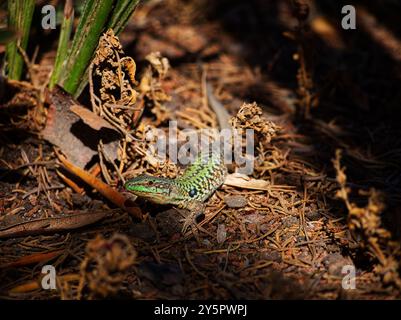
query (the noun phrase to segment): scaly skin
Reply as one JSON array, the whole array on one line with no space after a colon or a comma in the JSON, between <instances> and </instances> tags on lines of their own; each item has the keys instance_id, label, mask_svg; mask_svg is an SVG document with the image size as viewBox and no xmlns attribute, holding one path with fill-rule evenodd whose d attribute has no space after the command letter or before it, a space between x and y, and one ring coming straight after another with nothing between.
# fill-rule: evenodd
<instances>
[{"instance_id":1,"label":"scaly skin","mask_svg":"<svg viewBox=\"0 0 401 320\"><path fill-rule=\"evenodd\" d=\"M223 148L220 150L210 150L209 152L201 153L195 161L184 171L183 175L175 179L171 179L142 175L127 181L125 185L126 190L142 198L158 204L170 204L190 211L190 213L184 220L183 232L185 232L188 226L194 224L195 217L203 213L205 207L204 202L224 183L227 173L227 168L224 162L223 152ZM220 129L230 128L229 121L229 115L225 108L216 99L213 95L211 86L207 83L207 94L210 105L215 112L219 123Z\"/></svg>"},{"instance_id":2,"label":"scaly skin","mask_svg":"<svg viewBox=\"0 0 401 320\"><path fill-rule=\"evenodd\" d=\"M126 182L124 187L128 191L142 198L158 204L170 204L190 211L190 213L184 221L183 232L185 232L188 226L194 224L194 218L204 212L204 203L224 182L227 173L227 169L224 163L222 155L220 151L211 151L207 153L201 153L192 165L187 167L183 174L175 179L171 179L146 175L141 175Z\"/></svg>"}]
</instances>

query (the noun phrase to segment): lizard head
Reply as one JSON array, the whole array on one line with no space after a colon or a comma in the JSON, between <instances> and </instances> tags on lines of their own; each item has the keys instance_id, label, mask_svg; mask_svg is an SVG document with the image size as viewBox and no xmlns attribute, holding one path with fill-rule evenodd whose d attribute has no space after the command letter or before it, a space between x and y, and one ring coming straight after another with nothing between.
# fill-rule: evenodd
<instances>
[{"instance_id":1,"label":"lizard head","mask_svg":"<svg viewBox=\"0 0 401 320\"><path fill-rule=\"evenodd\" d=\"M174 193L174 186L171 179L164 178L160 177L155 177L147 175L141 175L129 180L125 183L124 188L128 191L140 197L148 200L155 203L162 204L167 204L172 202L171 194Z\"/></svg>"}]
</instances>

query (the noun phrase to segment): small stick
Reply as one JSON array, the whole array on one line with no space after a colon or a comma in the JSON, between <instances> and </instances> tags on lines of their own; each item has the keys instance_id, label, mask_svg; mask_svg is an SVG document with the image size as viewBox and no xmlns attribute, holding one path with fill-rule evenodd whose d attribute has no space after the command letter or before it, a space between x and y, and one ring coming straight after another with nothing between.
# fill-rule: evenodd
<instances>
[{"instance_id":1,"label":"small stick","mask_svg":"<svg viewBox=\"0 0 401 320\"><path fill-rule=\"evenodd\" d=\"M17 260L1 265L0 264L0 269L11 268L19 267L28 265L44 261L48 261L53 258L58 256L64 252L64 249L60 249L62 250L58 250L47 252L42 252L36 253L18 258Z\"/></svg>"},{"instance_id":2,"label":"small stick","mask_svg":"<svg viewBox=\"0 0 401 320\"><path fill-rule=\"evenodd\" d=\"M137 218L142 220L143 217L140 208L136 206L126 206L125 203L127 202L128 198L125 197L120 193L105 183L93 176L88 173L82 169L74 165L70 162L62 155L56 151L57 158L62 162L66 169L80 178L85 182L91 186L117 206L125 210L129 213Z\"/></svg>"},{"instance_id":3,"label":"small stick","mask_svg":"<svg viewBox=\"0 0 401 320\"><path fill-rule=\"evenodd\" d=\"M75 192L79 194L83 194L84 193L84 189L80 187L73 181L67 177L62 173L58 170L56 170L56 172L68 186L72 188Z\"/></svg>"}]
</instances>

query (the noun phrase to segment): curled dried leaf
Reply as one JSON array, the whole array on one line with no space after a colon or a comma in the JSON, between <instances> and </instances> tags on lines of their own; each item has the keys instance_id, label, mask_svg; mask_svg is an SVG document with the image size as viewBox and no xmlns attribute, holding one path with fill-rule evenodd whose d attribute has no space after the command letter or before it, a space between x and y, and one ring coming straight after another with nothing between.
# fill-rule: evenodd
<instances>
[{"instance_id":1,"label":"curled dried leaf","mask_svg":"<svg viewBox=\"0 0 401 320\"><path fill-rule=\"evenodd\" d=\"M136 109L141 109L140 107L136 108L137 100L139 93L135 90L137 83L135 79L136 69L135 61L130 57L125 55L118 38L114 35L113 30L109 29L100 39L93 61L90 68L90 81L92 105L94 112L104 117L111 123L115 125L118 124L118 128L128 130L131 128Z\"/></svg>"},{"instance_id":2,"label":"curled dried leaf","mask_svg":"<svg viewBox=\"0 0 401 320\"><path fill-rule=\"evenodd\" d=\"M240 130L253 129L256 135L256 138L263 143L270 143L271 139L276 135L279 130L279 128L276 124L262 116L262 110L255 102L251 104L245 103L243 104L235 117L231 118L230 123L233 127Z\"/></svg>"},{"instance_id":3,"label":"curled dried leaf","mask_svg":"<svg viewBox=\"0 0 401 320\"><path fill-rule=\"evenodd\" d=\"M135 263L137 253L126 236L121 234L115 234L109 239L105 239L99 235L94 239L88 242L86 249L86 256L81 265L81 271L82 279L84 279L90 289L91 295L104 297L112 295L119 291L122 283L125 279L127 270ZM82 289L83 284L80 285Z\"/></svg>"},{"instance_id":4,"label":"curled dried leaf","mask_svg":"<svg viewBox=\"0 0 401 320\"><path fill-rule=\"evenodd\" d=\"M167 58L161 56L160 52L153 52L145 57L149 64L144 73L140 81L138 88L139 90L145 98L147 103L151 107L151 111L156 117L156 121L155 126L156 126L170 118L170 114L163 103L171 99L169 95L162 89L161 80L164 79L169 69L169 63Z\"/></svg>"},{"instance_id":5,"label":"curled dried leaf","mask_svg":"<svg viewBox=\"0 0 401 320\"><path fill-rule=\"evenodd\" d=\"M152 68L156 71L161 79L162 79L166 76L168 71L170 67L169 62L167 58L161 56L160 52L153 52L149 54L145 57L145 58L150 64Z\"/></svg>"}]
</instances>

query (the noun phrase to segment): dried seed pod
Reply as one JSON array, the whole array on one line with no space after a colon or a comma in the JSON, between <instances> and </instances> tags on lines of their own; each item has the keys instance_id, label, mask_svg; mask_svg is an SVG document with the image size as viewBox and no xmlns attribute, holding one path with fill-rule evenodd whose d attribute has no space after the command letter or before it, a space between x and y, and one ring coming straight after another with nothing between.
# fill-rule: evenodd
<instances>
[{"instance_id":1,"label":"dried seed pod","mask_svg":"<svg viewBox=\"0 0 401 320\"><path fill-rule=\"evenodd\" d=\"M306 21L309 15L310 9L309 2L306 0L294 0L292 1L293 9L294 9L293 12L294 16L301 21Z\"/></svg>"}]
</instances>

